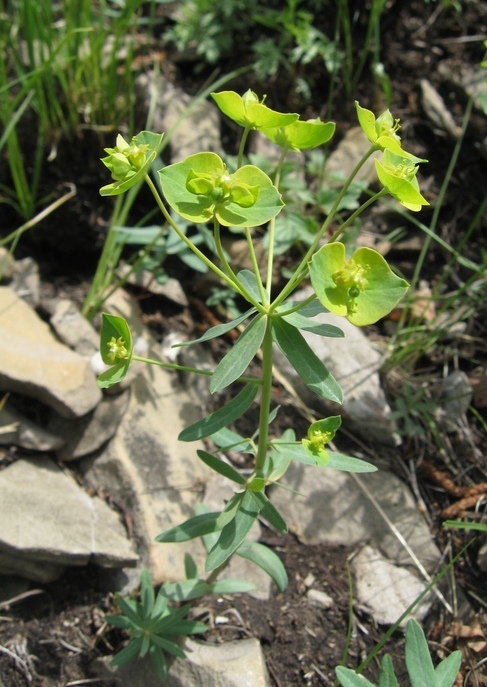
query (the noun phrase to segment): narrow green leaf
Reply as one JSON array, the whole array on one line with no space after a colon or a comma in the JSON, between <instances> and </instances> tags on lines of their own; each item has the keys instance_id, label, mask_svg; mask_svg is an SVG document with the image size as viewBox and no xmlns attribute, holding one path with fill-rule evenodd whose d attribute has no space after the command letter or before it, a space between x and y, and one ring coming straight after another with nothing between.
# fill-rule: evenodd
<instances>
[{"instance_id":1,"label":"narrow green leaf","mask_svg":"<svg viewBox=\"0 0 487 687\"><path fill-rule=\"evenodd\" d=\"M335 670L337 678L340 683L343 687L376 687L374 684L361 675L350 669L342 666L338 666Z\"/></svg>"},{"instance_id":2,"label":"narrow green leaf","mask_svg":"<svg viewBox=\"0 0 487 687\"><path fill-rule=\"evenodd\" d=\"M172 601L179 602L183 602L198 598L210 592L210 586L203 580L199 579L187 579L182 581L173 583L165 582L162 587L163 593L166 597Z\"/></svg>"},{"instance_id":3,"label":"narrow green leaf","mask_svg":"<svg viewBox=\"0 0 487 687\"><path fill-rule=\"evenodd\" d=\"M217 366L212 376L210 386L210 392L213 393L225 388L241 376L255 356L261 345L266 331L266 318L259 314L247 327L235 344Z\"/></svg>"},{"instance_id":4,"label":"narrow green leaf","mask_svg":"<svg viewBox=\"0 0 487 687\"><path fill-rule=\"evenodd\" d=\"M200 459L214 471L235 482L242 485L246 483L245 478L236 470L230 465L224 461L202 450L198 450L197 454Z\"/></svg>"},{"instance_id":5,"label":"narrow green leaf","mask_svg":"<svg viewBox=\"0 0 487 687\"><path fill-rule=\"evenodd\" d=\"M144 612L145 615L149 615L154 605L155 600L155 596L154 589L150 576L149 572L147 570L143 570L141 574L141 588L140 593L141 601Z\"/></svg>"},{"instance_id":6,"label":"narrow green leaf","mask_svg":"<svg viewBox=\"0 0 487 687\"><path fill-rule=\"evenodd\" d=\"M150 650L150 658L156 674L161 683L166 679L167 675L167 668L165 660L163 653L160 648L155 645L153 645Z\"/></svg>"},{"instance_id":7,"label":"narrow green leaf","mask_svg":"<svg viewBox=\"0 0 487 687\"><path fill-rule=\"evenodd\" d=\"M272 442L272 447L277 451L290 458L299 462L317 467L336 469L341 471L358 473L373 472L377 471L376 467L365 461L333 451L326 451L327 455L327 460L322 463L319 460L319 454L315 456L305 449L301 442L293 442L283 441L278 439Z\"/></svg>"},{"instance_id":8,"label":"narrow green leaf","mask_svg":"<svg viewBox=\"0 0 487 687\"><path fill-rule=\"evenodd\" d=\"M254 492L252 497L257 501L260 513L267 521L279 531L284 533L288 531L287 524L281 515L263 492Z\"/></svg>"},{"instance_id":9,"label":"narrow green leaf","mask_svg":"<svg viewBox=\"0 0 487 687\"><path fill-rule=\"evenodd\" d=\"M211 585L210 593L215 594L233 594L246 593L255 590L255 585L244 580L232 579L220 579Z\"/></svg>"},{"instance_id":10,"label":"narrow green leaf","mask_svg":"<svg viewBox=\"0 0 487 687\"><path fill-rule=\"evenodd\" d=\"M451 687L453 684L460 670L462 659L461 651L458 650L451 653L449 656L442 660L435 670L436 682L437 687Z\"/></svg>"},{"instance_id":11,"label":"narrow green leaf","mask_svg":"<svg viewBox=\"0 0 487 687\"><path fill-rule=\"evenodd\" d=\"M140 611L140 605L135 600L128 597L117 598L117 603L121 611L129 620L135 627L140 626L143 622L143 616Z\"/></svg>"},{"instance_id":12,"label":"narrow green leaf","mask_svg":"<svg viewBox=\"0 0 487 687\"><path fill-rule=\"evenodd\" d=\"M379 687L399 687L399 684L395 675L393 663L391 656L389 654L385 654L382 659L380 672L379 679Z\"/></svg>"},{"instance_id":13,"label":"narrow green leaf","mask_svg":"<svg viewBox=\"0 0 487 687\"><path fill-rule=\"evenodd\" d=\"M172 348L188 346L197 343L201 343L221 336L232 330L251 316L255 312L255 308L251 308L243 314L229 322L212 327L205 332L202 336L197 339L180 343L174 345Z\"/></svg>"},{"instance_id":14,"label":"narrow green leaf","mask_svg":"<svg viewBox=\"0 0 487 687\"><path fill-rule=\"evenodd\" d=\"M249 453L254 453L255 449L247 438L246 439L235 432L227 428L223 428L209 437L220 449L225 450L231 449L238 452Z\"/></svg>"},{"instance_id":15,"label":"narrow green leaf","mask_svg":"<svg viewBox=\"0 0 487 687\"><path fill-rule=\"evenodd\" d=\"M185 572L186 579L196 579L198 576L198 572L196 564L192 556L186 551L184 558Z\"/></svg>"},{"instance_id":16,"label":"narrow green leaf","mask_svg":"<svg viewBox=\"0 0 487 687\"><path fill-rule=\"evenodd\" d=\"M218 525L219 512L213 512L194 516L185 522L162 533L156 537L156 541L163 543L171 543L187 541L204 535L218 531L222 528Z\"/></svg>"},{"instance_id":17,"label":"narrow green leaf","mask_svg":"<svg viewBox=\"0 0 487 687\"><path fill-rule=\"evenodd\" d=\"M324 398L341 404L343 400L343 395L340 387L334 378L321 361L312 350L298 330L280 318L273 318L273 331L277 345L287 358L305 384L316 393Z\"/></svg>"},{"instance_id":18,"label":"narrow green leaf","mask_svg":"<svg viewBox=\"0 0 487 687\"><path fill-rule=\"evenodd\" d=\"M230 557L243 541L252 527L259 514L258 508L251 492L246 492L243 498L239 508L234 517L223 529L220 534L219 539L209 553L206 562L206 570L210 571L220 566Z\"/></svg>"},{"instance_id":19,"label":"narrow green leaf","mask_svg":"<svg viewBox=\"0 0 487 687\"><path fill-rule=\"evenodd\" d=\"M412 687L439 687L436 680L435 671L424 632L418 622L413 619L409 619L406 630L405 657L405 661Z\"/></svg>"},{"instance_id":20,"label":"narrow green leaf","mask_svg":"<svg viewBox=\"0 0 487 687\"><path fill-rule=\"evenodd\" d=\"M254 384L248 384L233 399L222 407L186 428L179 434L178 441L195 441L209 436L238 419L247 411L255 399L258 390L258 386Z\"/></svg>"},{"instance_id":21,"label":"narrow green leaf","mask_svg":"<svg viewBox=\"0 0 487 687\"><path fill-rule=\"evenodd\" d=\"M246 269L238 272L237 277L254 299L255 301L260 302L261 300L261 296L256 276L252 271Z\"/></svg>"},{"instance_id":22,"label":"narrow green leaf","mask_svg":"<svg viewBox=\"0 0 487 687\"><path fill-rule=\"evenodd\" d=\"M236 554L251 561L265 571L274 581L280 592L285 591L288 583L288 578L286 570L281 560L276 553L264 545L257 542L251 542L247 541L242 543L236 551Z\"/></svg>"},{"instance_id":23,"label":"narrow green leaf","mask_svg":"<svg viewBox=\"0 0 487 687\"><path fill-rule=\"evenodd\" d=\"M324 323L316 322L298 312L283 316L283 319L289 324L296 328L309 331L320 336L338 338L343 338L344 334L342 330L337 327Z\"/></svg>"},{"instance_id":24,"label":"narrow green leaf","mask_svg":"<svg viewBox=\"0 0 487 687\"><path fill-rule=\"evenodd\" d=\"M176 622L171 627L171 634L180 635L201 634L207 631L209 629L205 624L198 621L186 620Z\"/></svg>"},{"instance_id":25,"label":"narrow green leaf","mask_svg":"<svg viewBox=\"0 0 487 687\"><path fill-rule=\"evenodd\" d=\"M117 615L106 615L105 620L108 624L121 629L127 629L133 627L133 624L125 616Z\"/></svg>"},{"instance_id":26,"label":"narrow green leaf","mask_svg":"<svg viewBox=\"0 0 487 687\"><path fill-rule=\"evenodd\" d=\"M124 649L117 653L111 661L111 666L122 666L135 660L139 655L142 645L142 637L135 637L130 641Z\"/></svg>"},{"instance_id":27,"label":"narrow green leaf","mask_svg":"<svg viewBox=\"0 0 487 687\"><path fill-rule=\"evenodd\" d=\"M336 452L328 451L328 454L330 458L326 468L336 469L341 471L357 473L368 473L377 471L377 467L372 464L362 460Z\"/></svg>"}]
</instances>

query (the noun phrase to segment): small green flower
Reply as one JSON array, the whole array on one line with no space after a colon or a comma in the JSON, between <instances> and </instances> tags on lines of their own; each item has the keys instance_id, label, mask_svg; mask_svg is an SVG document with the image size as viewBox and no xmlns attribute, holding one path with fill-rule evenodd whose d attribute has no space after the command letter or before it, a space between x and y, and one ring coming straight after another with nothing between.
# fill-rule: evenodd
<instances>
[{"instance_id":1,"label":"small green flower","mask_svg":"<svg viewBox=\"0 0 487 687\"><path fill-rule=\"evenodd\" d=\"M351 323L360 326L373 324L391 311L409 288L407 282L394 274L385 260L378 252L365 247L357 249L350 259L346 259L345 245L336 241L323 246L313 257L310 264L310 274L311 282L319 300L331 313L348 318Z\"/></svg>"},{"instance_id":2,"label":"small green flower","mask_svg":"<svg viewBox=\"0 0 487 687\"><path fill-rule=\"evenodd\" d=\"M115 148L106 148L105 152L109 154L101 160L110 171L114 182L100 189L100 194L104 196L121 194L142 179L148 171L159 150L163 135L155 134L146 130L131 139L130 144L118 133Z\"/></svg>"},{"instance_id":3,"label":"small green flower","mask_svg":"<svg viewBox=\"0 0 487 687\"><path fill-rule=\"evenodd\" d=\"M107 343L108 348L108 352L106 356L108 363L114 364L116 360L121 360L126 359L128 355L128 351L125 340L121 337L117 338L113 337Z\"/></svg>"},{"instance_id":4,"label":"small green flower","mask_svg":"<svg viewBox=\"0 0 487 687\"><path fill-rule=\"evenodd\" d=\"M307 452L311 454L318 464L323 465L327 463L330 457L325 447L334 437L341 424L341 416L333 416L328 418L323 419L313 422L308 429L307 438L302 439L302 443Z\"/></svg>"},{"instance_id":5,"label":"small green flower","mask_svg":"<svg viewBox=\"0 0 487 687\"><path fill-rule=\"evenodd\" d=\"M278 214L283 205L280 194L268 176L260 169L252 165L245 165L231 175L220 157L213 152L193 154L183 161L166 167L158 172L162 190L169 205L183 218L196 223L205 223L214 218L223 226L260 226Z\"/></svg>"},{"instance_id":6,"label":"small green flower","mask_svg":"<svg viewBox=\"0 0 487 687\"><path fill-rule=\"evenodd\" d=\"M378 177L380 181L389 193L400 202L403 206L412 211L419 211L421 207L429 204L420 193L419 186L416 176L418 169L418 165L408 157L396 153L387 148L384 152L382 162L375 158L375 164Z\"/></svg>"},{"instance_id":7,"label":"small green flower","mask_svg":"<svg viewBox=\"0 0 487 687\"><path fill-rule=\"evenodd\" d=\"M224 91L211 94L220 110L231 119L244 128L259 129L284 126L298 120L299 114L281 113L273 110L264 104L265 95L260 102L257 95L250 89L242 96L232 91Z\"/></svg>"},{"instance_id":8,"label":"small green flower","mask_svg":"<svg viewBox=\"0 0 487 687\"><path fill-rule=\"evenodd\" d=\"M408 158L416 163L426 161L407 152L401 147L401 139L397 132L400 128L399 119L394 119L389 110L384 111L380 116L376 118L373 112L360 106L358 102L355 102L357 115L360 126L370 142L374 144L378 149L385 150L390 150L404 158Z\"/></svg>"}]
</instances>

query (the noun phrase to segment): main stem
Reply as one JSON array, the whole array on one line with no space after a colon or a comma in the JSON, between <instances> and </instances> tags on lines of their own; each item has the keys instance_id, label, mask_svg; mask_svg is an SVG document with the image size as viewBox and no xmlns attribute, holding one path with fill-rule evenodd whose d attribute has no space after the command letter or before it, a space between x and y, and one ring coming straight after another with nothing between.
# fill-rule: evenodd
<instances>
[{"instance_id":1,"label":"main stem","mask_svg":"<svg viewBox=\"0 0 487 687\"><path fill-rule=\"evenodd\" d=\"M264 468L267 452L269 432L269 419L272 389L273 351L272 324L272 320L271 316L267 316L267 324L262 347L262 356L263 360L262 375L262 387L260 405L260 416L259 423L258 446L255 465L256 472L262 472Z\"/></svg>"}]
</instances>

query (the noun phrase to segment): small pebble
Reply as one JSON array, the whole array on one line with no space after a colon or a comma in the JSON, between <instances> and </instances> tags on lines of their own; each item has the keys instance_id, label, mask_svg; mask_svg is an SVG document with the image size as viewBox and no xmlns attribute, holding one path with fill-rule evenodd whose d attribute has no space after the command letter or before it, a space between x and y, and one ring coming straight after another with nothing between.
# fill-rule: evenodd
<instances>
[{"instance_id":1,"label":"small pebble","mask_svg":"<svg viewBox=\"0 0 487 687\"><path fill-rule=\"evenodd\" d=\"M321 608L328 609L332 607L334 603L333 599L325 592L319 590L313 589L309 589L307 593L307 597L310 605Z\"/></svg>"}]
</instances>

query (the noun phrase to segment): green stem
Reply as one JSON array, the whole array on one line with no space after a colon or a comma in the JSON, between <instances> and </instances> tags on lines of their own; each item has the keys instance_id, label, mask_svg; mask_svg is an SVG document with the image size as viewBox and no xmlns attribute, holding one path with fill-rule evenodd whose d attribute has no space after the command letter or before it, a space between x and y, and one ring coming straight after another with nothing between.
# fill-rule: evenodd
<instances>
[{"instance_id":1,"label":"green stem","mask_svg":"<svg viewBox=\"0 0 487 687\"><path fill-rule=\"evenodd\" d=\"M270 301L271 295L273 270L274 264L275 232L275 227L276 217L273 217L269 223L268 234L268 248L267 263L266 278L265 285L266 283L267 300ZM288 149L282 149L280 157L276 170L274 180L274 185L278 190L280 181L281 173L285 158L288 152Z\"/></svg>"},{"instance_id":2,"label":"green stem","mask_svg":"<svg viewBox=\"0 0 487 687\"><path fill-rule=\"evenodd\" d=\"M239 148L237 162L237 168L240 168L242 165L244 152L248 136L251 130L251 127L246 127L243 132Z\"/></svg>"},{"instance_id":3,"label":"green stem","mask_svg":"<svg viewBox=\"0 0 487 687\"><path fill-rule=\"evenodd\" d=\"M265 307L268 303L267 293L264 288L261 277L258 263L256 255L254 246L249 227L244 228L247 244L249 248L249 253L253 268L259 290L260 295L262 303Z\"/></svg>"},{"instance_id":4,"label":"green stem","mask_svg":"<svg viewBox=\"0 0 487 687\"><path fill-rule=\"evenodd\" d=\"M272 318L268 315L266 328L262 348L262 387L260 403L259 433L258 436L258 447L255 462L255 469L259 472L263 471L267 454L269 431L269 419L272 389L273 371L273 348L272 325Z\"/></svg>"},{"instance_id":5,"label":"green stem","mask_svg":"<svg viewBox=\"0 0 487 687\"><path fill-rule=\"evenodd\" d=\"M146 175L145 180L150 188L158 206L165 219L178 236L189 249L211 270L219 277L231 288L237 292L257 309L261 313L265 312L261 304L254 300L251 295L238 280L235 281L221 269L209 258L201 251L197 247L179 228L175 223L166 208L160 196L156 187L148 175Z\"/></svg>"},{"instance_id":6,"label":"green stem","mask_svg":"<svg viewBox=\"0 0 487 687\"><path fill-rule=\"evenodd\" d=\"M131 361L136 361L158 366L175 371L189 372L211 377L214 371L210 371L183 365L161 361L136 355L132 355ZM243 376L235 380L244 383L262 384L262 380L258 378Z\"/></svg>"},{"instance_id":7,"label":"green stem","mask_svg":"<svg viewBox=\"0 0 487 687\"><path fill-rule=\"evenodd\" d=\"M304 278L308 271L308 263L318 247L320 242L328 229L333 220L342 200L354 178L370 156L379 149L376 145L372 145L368 151L361 158L349 176L337 197L329 213L318 232L313 242L292 275L287 284L271 305L272 312L279 305L294 291Z\"/></svg>"},{"instance_id":8,"label":"green stem","mask_svg":"<svg viewBox=\"0 0 487 687\"><path fill-rule=\"evenodd\" d=\"M332 236L329 241L330 243L336 241L341 235L355 220L365 209L380 198L387 194L389 192L384 188L372 196L366 201L356 210L350 216L340 227Z\"/></svg>"}]
</instances>

